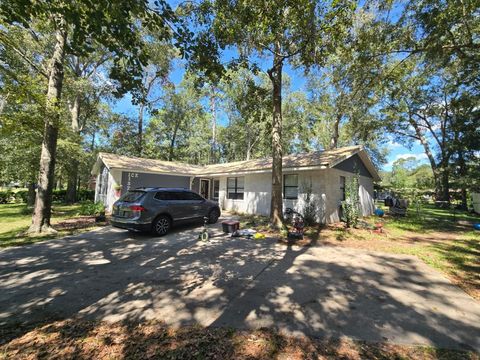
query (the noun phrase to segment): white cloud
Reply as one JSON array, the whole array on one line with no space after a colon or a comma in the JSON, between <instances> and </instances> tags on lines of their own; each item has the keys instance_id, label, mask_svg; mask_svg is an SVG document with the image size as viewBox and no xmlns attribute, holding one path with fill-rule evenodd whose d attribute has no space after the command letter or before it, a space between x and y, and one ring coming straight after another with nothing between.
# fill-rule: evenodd
<instances>
[{"instance_id":1,"label":"white cloud","mask_svg":"<svg viewBox=\"0 0 480 360\"><path fill-rule=\"evenodd\" d=\"M415 153L417 154L411 153L405 153L403 154L397 154L391 161L386 164L386 167L391 167L395 161L399 160L400 159L404 159L412 157L419 161L424 162L422 161L428 159L427 155L424 153Z\"/></svg>"},{"instance_id":2,"label":"white cloud","mask_svg":"<svg viewBox=\"0 0 480 360\"><path fill-rule=\"evenodd\" d=\"M399 148L403 147L403 145L394 141L395 140L391 139L386 143L386 145L390 150L392 149Z\"/></svg>"}]
</instances>

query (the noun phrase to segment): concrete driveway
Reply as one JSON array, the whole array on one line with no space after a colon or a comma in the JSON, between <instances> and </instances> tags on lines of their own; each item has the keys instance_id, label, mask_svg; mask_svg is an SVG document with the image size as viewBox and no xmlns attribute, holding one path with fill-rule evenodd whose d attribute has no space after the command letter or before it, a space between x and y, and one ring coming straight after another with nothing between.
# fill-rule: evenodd
<instances>
[{"instance_id":1,"label":"concrete driveway","mask_svg":"<svg viewBox=\"0 0 480 360\"><path fill-rule=\"evenodd\" d=\"M440 274L413 257L322 246L307 248L286 247L269 240L232 239L218 236L208 243L199 243L196 239L198 228L182 228L165 237L153 238L107 227L99 230L68 238L0 251L0 327L7 323L34 322L76 316L114 321L125 319L139 320L158 319L173 325L197 323L206 326L230 326L240 328L275 327L290 333L322 337L349 337L371 341L391 341L397 343L420 343L444 347L480 350L480 304L453 285ZM216 234L221 234L217 225Z\"/></svg>"}]
</instances>

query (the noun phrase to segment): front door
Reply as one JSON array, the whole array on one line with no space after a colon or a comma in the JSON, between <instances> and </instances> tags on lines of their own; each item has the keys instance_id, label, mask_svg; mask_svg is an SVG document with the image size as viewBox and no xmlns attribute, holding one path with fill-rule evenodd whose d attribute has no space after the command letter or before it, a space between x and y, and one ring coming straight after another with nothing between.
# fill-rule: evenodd
<instances>
[{"instance_id":1,"label":"front door","mask_svg":"<svg viewBox=\"0 0 480 360\"><path fill-rule=\"evenodd\" d=\"M209 199L210 197L209 191L210 189L210 180L208 179L201 179L200 182L200 195L206 199Z\"/></svg>"}]
</instances>

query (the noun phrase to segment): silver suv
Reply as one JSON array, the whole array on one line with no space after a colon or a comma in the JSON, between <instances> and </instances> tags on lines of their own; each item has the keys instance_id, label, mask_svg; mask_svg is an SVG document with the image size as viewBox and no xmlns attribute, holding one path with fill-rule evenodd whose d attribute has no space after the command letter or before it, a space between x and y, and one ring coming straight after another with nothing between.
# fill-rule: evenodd
<instances>
[{"instance_id":1,"label":"silver suv","mask_svg":"<svg viewBox=\"0 0 480 360\"><path fill-rule=\"evenodd\" d=\"M134 190L130 190L114 203L113 208L111 222L112 226L125 229L137 231L150 231L157 235L165 235L175 223L192 222L208 217L210 223L216 223L220 215L220 209L217 203L206 199L194 192L189 190L178 188L139 188Z\"/></svg>"}]
</instances>

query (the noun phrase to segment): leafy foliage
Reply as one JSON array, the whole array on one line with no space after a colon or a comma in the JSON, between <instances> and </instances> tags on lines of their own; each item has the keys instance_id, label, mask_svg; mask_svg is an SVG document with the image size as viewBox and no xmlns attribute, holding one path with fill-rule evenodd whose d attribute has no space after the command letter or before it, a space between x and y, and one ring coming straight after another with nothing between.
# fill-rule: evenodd
<instances>
[{"instance_id":1,"label":"leafy foliage","mask_svg":"<svg viewBox=\"0 0 480 360\"><path fill-rule=\"evenodd\" d=\"M354 176L346 178L345 187L345 200L341 204L342 209L343 221L345 221L347 228L354 227L358 224L358 220L360 215L360 208L359 185L359 175L357 174Z\"/></svg>"},{"instance_id":2,"label":"leafy foliage","mask_svg":"<svg viewBox=\"0 0 480 360\"><path fill-rule=\"evenodd\" d=\"M81 202L80 201L79 215L95 215L95 216L103 214L105 211L105 206L100 202L94 202L90 200L86 200Z\"/></svg>"}]
</instances>

